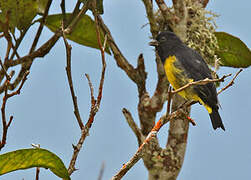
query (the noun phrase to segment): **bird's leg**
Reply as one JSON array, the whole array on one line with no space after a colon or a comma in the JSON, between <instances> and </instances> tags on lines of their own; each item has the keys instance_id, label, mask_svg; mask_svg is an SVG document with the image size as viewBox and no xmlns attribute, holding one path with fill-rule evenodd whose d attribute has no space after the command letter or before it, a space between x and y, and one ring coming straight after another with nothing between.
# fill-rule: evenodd
<instances>
[{"instance_id":1,"label":"bird's leg","mask_svg":"<svg viewBox=\"0 0 251 180\"><path fill-rule=\"evenodd\" d=\"M179 106L178 109L181 109L189 107L194 104L198 102L199 101L188 100L186 101ZM196 126L196 124L194 120L188 115L185 113L184 114L184 115L190 123L192 123L193 126Z\"/></svg>"}]
</instances>

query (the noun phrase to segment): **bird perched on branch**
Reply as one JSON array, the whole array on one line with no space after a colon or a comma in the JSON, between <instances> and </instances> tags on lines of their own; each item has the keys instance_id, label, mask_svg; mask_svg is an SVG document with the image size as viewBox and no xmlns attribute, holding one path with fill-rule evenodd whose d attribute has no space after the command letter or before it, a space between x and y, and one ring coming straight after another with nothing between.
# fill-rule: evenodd
<instances>
[{"instance_id":1,"label":"bird perched on branch","mask_svg":"<svg viewBox=\"0 0 251 180\"><path fill-rule=\"evenodd\" d=\"M166 31L159 33L156 39L149 43L151 46L155 46L157 52L163 64L168 80L174 89L177 89L182 87L190 82L206 79L207 78L212 79L211 71L206 63L199 53L192 49L186 46L174 33L170 31ZM215 84L211 82L204 85L197 85L191 86L178 93L180 95L184 98L188 100L192 100L197 101L205 107L209 114L214 129L220 128L225 129L220 116L218 112L219 106L218 102L216 89Z\"/></svg>"}]
</instances>

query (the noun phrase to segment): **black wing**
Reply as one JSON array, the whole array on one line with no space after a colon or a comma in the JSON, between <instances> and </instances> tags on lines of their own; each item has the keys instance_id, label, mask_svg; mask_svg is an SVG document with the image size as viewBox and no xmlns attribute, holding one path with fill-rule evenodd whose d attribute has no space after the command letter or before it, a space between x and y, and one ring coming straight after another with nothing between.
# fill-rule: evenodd
<instances>
[{"instance_id":1,"label":"black wing","mask_svg":"<svg viewBox=\"0 0 251 180\"><path fill-rule=\"evenodd\" d=\"M195 51L187 47L178 50L176 56L180 61L183 67L187 73L187 76L195 81L202 80L206 78L212 79L212 77L211 72L208 66L201 56ZM206 104L213 108L217 108L218 110L218 102L216 88L214 83L209 83L205 85L198 85L193 87L195 91L205 104Z\"/></svg>"}]
</instances>

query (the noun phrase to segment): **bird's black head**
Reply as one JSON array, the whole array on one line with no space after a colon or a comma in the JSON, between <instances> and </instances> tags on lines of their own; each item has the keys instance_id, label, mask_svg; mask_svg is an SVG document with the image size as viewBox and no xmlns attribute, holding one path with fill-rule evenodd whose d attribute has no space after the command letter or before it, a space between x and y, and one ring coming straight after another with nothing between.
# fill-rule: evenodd
<instances>
[{"instance_id":1,"label":"bird's black head","mask_svg":"<svg viewBox=\"0 0 251 180\"><path fill-rule=\"evenodd\" d=\"M155 40L152 41L148 44L155 47L162 61L164 61L168 56L173 55L175 55L171 53L174 53L177 47L183 46L183 42L172 32L168 31L164 31L164 32L159 33Z\"/></svg>"},{"instance_id":2,"label":"bird's black head","mask_svg":"<svg viewBox=\"0 0 251 180\"><path fill-rule=\"evenodd\" d=\"M150 42L149 45L157 47L160 46L167 45L172 47L173 46L178 44L176 43L182 43L182 42L179 38L179 37L175 35L176 34L170 31L162 31L164 32L160 32L157 36L156 39Z\"/></svg>"}]
</instances>

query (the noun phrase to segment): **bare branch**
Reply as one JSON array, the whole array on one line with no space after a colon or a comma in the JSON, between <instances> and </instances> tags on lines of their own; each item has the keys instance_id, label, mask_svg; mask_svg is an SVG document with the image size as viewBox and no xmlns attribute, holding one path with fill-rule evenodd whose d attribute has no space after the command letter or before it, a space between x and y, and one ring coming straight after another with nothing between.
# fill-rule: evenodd
<instances>
[{"instance_id":1,"label":"bare branch","mask_svg":"<svg viewBox=\"0 0 251 180\"><path fill-rule=\"evenodd\" d=\"M191 86L196 85L205 85L209 83L216 82L223 82L225 79L226 78L232 75L230 74L226 74L228 75L224 75L222 78L218 79L210 79L208 78L201 80L193 82L190 82L185 85L182 87L171 92L174 93L172 94L178 93L182 91Z\"/></svg>"},{"instance_id":2,"label":"bare branch","mask_svg":"<svg viewBox=\"0 0 251 180\"><path fill-rule=\"evenodd\" d=\"M9 59L10 60L12 61L13 57L14 59L15 54L17 58L21 58L20 57L17 52L17 50L19 47L23 39L27 32L30 27L29 25L28 27L21 31L20 34L19 38L17 39L15 39L15 45L13 49L13 51Z\"/></svg>"},{"instance_id":3,"label":"bare branch","mask_svg":"<svg viewBox=\"0 0 251 180\"><path fill-rule=\"evenodd\" d=\"M45 21L48 15L49 9L51 5L52 1L53 0L48 0L45 8L45 12L44 13L38 29L35 37L29 52L29 54L33 52L35 49L39 39L44 26Z\"/></svg>"},{"instance_id":4,"label":"bare branch","mask_svg":"<svg viewBox=\"0 0 251 180\"><path fill-rule=\"evenodd\" d=\"M15 91L9 94L8 93L8 97L11 97L15 95L19 95L24 84L27 79L27 75L28 76L30 72L28 71L27 70L24 74L24 77L23 75L22 81L18 89Z\"/></svg>"},{"instance_id":5,"label":"bare branch","mask_svg":"<svg viewBox=\"0 0 251 180\"><path fill-rule=\"evenodd\" d=\"M102 93L104 81L105 75L106 64L105 57L105 49L106 41L104 41L104 44L102 44L100 34L100 30L99 23L96 10L97 9L96 6L96 1L93 1L93 6L92 11L95 18L96 31L98 42L99 47L100 49L102 60L102 70L100 82L98 95L97 100L97 108L99 109L100 104L102 97ZM107 38L107 35L106 36Z\"/></svg>"},{"instance_id":6,"label":"bare branch","mask_svg":"<svg viewBox=\"0 0 251 180\"><path fill-rule=\"evenodd\" d=\"M7 80L10 81L11 79L11 78L8 74L2 62L1 57L0 59L0 64L2 68L2 70L3 70Z\"/></svg>"},{"instance_id":7,"label":"bare branch","mask_svg":"<svg viewBox=\"0 0 251 180\"><path fill-rule=\"evenodd\" d=\"M2 140L0 142L0 150L5 146L6 142L8 129L10 126L13 120L13 116L10 116L9 120L7 123L6 116L6 108L7 100L11 97L15 95L21 94L20 93L20 92L24 84L27 79L29 72L27 72L24 77L23 76L22 82L17 90L18 91L12 92L10 95L8 92L8 86L10 82L10 80L6 79L4 85L5 85L5 89L3 99L1 110L2 120L2 124L3 128L2 133ZM8 75L8 77L12 77L12 75Z\"/></svg>"},{"instance_id":8,"label":"bare branch","mask_svg":"<svg viewBox=\"0 0 251 180\"><path fill-rule=\"evenodd\" d=\"M103 175L105 166L105 163L103 161L102 163L99 174L98 179L98 180L102 180Z\"/></svg>"},{"instance_id":9,"label":"bare branch","mask_svg":"<svg viewBox=\"0 0 251 180\"><path fill-rule=\"evenodd\" d=\"M130 112L125 108L124 107L122 111L128 124L134 133L137 138L138 144L141 145L143 141L144 137L145 138L141 132L141 131L138 127L134 120L133 119L133 118Z\"/></svg>"},{"instance_id":10,"label":"bare branch","mask_svg":"<svg viewBox=\"0 0 251 180\"><path fill-rule=\"evenodd\" d=\"M40 168L38 166L36 169L36 175L35 180L39 180L39 178Z\"/></svg>"},{"instance_id":11,"label":"bare branch","mask_svg":"<svg viewBox=\"0 0 251 180\"><path fill-rule=\"evenodd\" d=\"M60 7L61 7L61 11L63 16L63 23L65 26L66 20L66 15L65 4L65 0L61 0Z\"/></svg>"},{"instance_id":12,"label":"bare branch","mask_svg":"<svg viewBox=\"0 0 251 180\"><path fill-rule=\"evenodd\" d=\"M78 156L83 144L86 137L86 130L85 128L81 130L81 136L76 146L75 145L71 145L73 146L73 153L70 163L68 167L68 172L70 176L74 171L78 170L75 167L76 161Z\"/></svg>"},{"instance_id":13,"label":"bare branch","mask_svg":"<svg viewBox=\"0 0 251 180\"><path fill-rule=\"evenodd\" d=\"M66 49L66 53L67 65L65 69L66 70L68 82L70 89L71 94L74 107L74 113L79 125L80 129L83 129L84 127L84 125L81 118L78 107L77 96L75 94L73 85L71 69L71 49L72 49L70 45L69 45L67 41L63 30L62 29L63 35L63 37ZM63 29L63 24L62 27Z\"/></svg>"},{"instance_id":14,"label":"bare branch","mask_svg":"<svg viewBox=\"0 0 251 180\"><path fill-rule=\"evenodd\" d=\"M234 82L237 77L243 70L244 69L240 69L235 75L231 81L224 87L218 92L218 95L234 84Z\"/></svg>"},{"instance_id":15,"label":"bare branch","mask_svg":"<svg viewBox=\"0 0 251 180\"><path fill-rule=\"evenodd\" d=\"M165 0L155 0L155 1L157 4L165 20L167 21L169 17L167 16L169 16L168 9L168 8L165 2L163 1Z\"/></svg>"},{"instance_id":16,"label":"bare branch","mask_svg":"<svg viewBox=\"0 0 251 180\"><path fill-rule=\"evenodd\" d=\"M145 6L146 11L147 15L150 25L150 30L153 36L154 39L157 36L158 32L158 28L156 20L154 14L153 9L153 5L152 0L142 0Z\"/></svg>"},{"instance_id":17,"label":"bare branch","mask_svg":"<svg viewBox=\"0 0 251 180\"><path fill-rule=\"evenodd\" d=\"M91 82L90 78L88 74L85 74L86 77L88 81L89 89L90 87L91 99L91 104L95 104L96 102L94 95L94 91L93 86Z\"/></svg>"},{"instance_id":18,"label":"bare branch","mask_svg":"<svg viewBox=\"0 0 251 180\"><path fill-rule=\"evenodd\" d=\"M171 86L169 86L168 93L168 99L167 110L166 115L169 115L170 114L171 106L172 97L173 93L172 95L172 90Z\"/></svg>"},{"instance_id":19,"label":"bare branch","mask_svg":"<svg viewBox=\"0 0 251 180\"><path fill-rule=\"evenodd\" d=\"M81 149L87 133L84 125L81 118L78 107L77 98L75 94L72 80L71 67L71 47L68 43L65 36L64 31L64 30L61 31L63 32L63 37L66 49L66 56L67 62L66 71L71 94L73 102L74 108L74 113L78 123L81 130L81 136L76 146L73 145L73 149L74 149L72 157L68 168L68 173L71 175L75 170L76 172L75 164L79 153ZM65 25L63 24L62 24L62 30Z\"/></svg>"}]
</instances>

